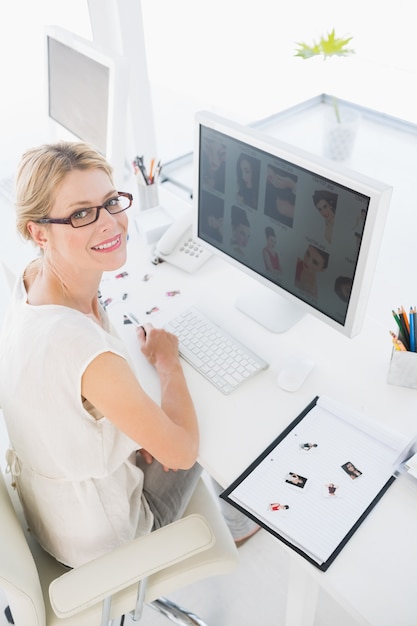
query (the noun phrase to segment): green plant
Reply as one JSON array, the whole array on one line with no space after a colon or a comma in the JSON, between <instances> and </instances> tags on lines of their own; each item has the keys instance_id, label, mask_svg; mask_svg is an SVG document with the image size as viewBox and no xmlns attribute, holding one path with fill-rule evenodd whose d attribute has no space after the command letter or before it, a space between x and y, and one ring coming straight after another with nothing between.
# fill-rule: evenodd
<instances>
[{"instance_id":1,"label":"green plant","mask_svg":"<svg viewBox=\"0 0 417 626\"><path fill-rule=\"evenodd\" d=\"M335 29L333 29L326 37L322 36L319 41L309 45L303 42L296 42L297 48L294 56L299 57L306 60L316 56L322 56L324 60L334 56L344 57L352 55L355 51L351 48L347 48L353 37L340 38L336 37ZM338 123L342 122L341 121L337 98L333 95L333 105Z\"/></svg>"}]
</instances>

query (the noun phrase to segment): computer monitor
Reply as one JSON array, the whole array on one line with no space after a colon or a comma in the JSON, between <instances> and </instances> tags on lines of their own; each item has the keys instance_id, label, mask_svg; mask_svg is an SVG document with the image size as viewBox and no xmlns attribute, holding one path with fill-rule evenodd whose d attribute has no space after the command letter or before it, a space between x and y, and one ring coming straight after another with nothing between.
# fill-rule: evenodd
<instances>
[{"instance_id":1,"label":"computer monitor","mask_svg":"<svg viewBox=\"0 0 417 626\"><path fill-rule=\"evenodd\" d=\"M108 159L114 169L115 181L123 182L124 175L127 126L128 74L126 62L123 58L104 53L93 43L57 26L48 26L46 30L46 47L48 76L47 81L48 90L47 94L48 114L54 124L53 139L81 140L91 144Z\"/></svg>"},{"instance_id":2,"label":"computer monitor","mask_svg":"<svg viewBox=\"0 0 417 626\"><path fill-rule=\"evenodd\" d=\"M196 113L195 151L193 200L196 213L194 236L207 248L251 276L260 284L240 295L236 304L238 308L274 332L283 332L308 312L349 337L359 333L363 320L392 191L391 187L282 142L261 132L207 112Z\"/></svg>"}]
</instances>

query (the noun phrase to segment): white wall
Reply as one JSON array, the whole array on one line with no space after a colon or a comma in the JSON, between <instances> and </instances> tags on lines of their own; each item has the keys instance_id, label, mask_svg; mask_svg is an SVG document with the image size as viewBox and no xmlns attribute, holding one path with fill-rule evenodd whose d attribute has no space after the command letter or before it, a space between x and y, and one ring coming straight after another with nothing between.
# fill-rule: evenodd
<instances>
[{"instance_id":1,"label":"white wall","mask_svg":"<svg viewBox=\"0 0 417 626\"><path fill-rule=\"evenodd\" d=\"M158 138L163 158L192 148L192 115L196 109L208 108L246 122L257 119L324 91L395 116L417 123L416 63L413 6L412 0L400 0L388 10L379 0L352 0L343 4L334 0L299 0L293 3L276 0L255 0L251 3L236 0L142 0L149 72L154 88L154 103ZM46 96L44 50L44 26L53 22L88 37L90 33L87 0L16 0L1 4L0 75L3 91L0 103L0 163L11 154L19 154L30 143L44 140L47 130L44 125ZM293 57L296 40L309 41L334 28L339 36L351 34L356 52L355 58L305 61Z\"/></svg>"},{"instance_id":2,"label":"white wall","mask_svg":"<svg viewBox=\"0 0 417 626\"><path fill-rule=\"evenodd\" d=\"M2 87L0 101L0 165L11 158L15 159L30 145L44 141L47 133L45 112L46 108L46 93L45 38L44 27L49 24L58 24L87 37L91 36L86 0L43 0L39 2L28 0L13 0L13 2L1 2L0 7L0 22L2 26L2 33L0 39L0 83Z\"/></svg>"},{"instance_id":3,"label":"white wall","mask_svg":"<svg viewBox=\"0 0 417 626\"><path fill-rule=\"evenodd\" d=\"M412 0L401 0L388 11L378 0L352 0L344 3L327 0L284 2L277 0L255 0L251 3L238 0L212 0L207 3L190 0L142 0L147 33L148 62L151 76L157 81L194 97L198 96L214 104L251 116L267 115L305 93L316 94L323 86L343 97L349 97L405 117L411 116L417 121L417 94L414 88L417 70L415 52L415 36ZM313 41L334 27L339 36L353 36L352 44L356 51L355 58L305 61L294 57L295 41Z\"/></svg>"}]
</instances>

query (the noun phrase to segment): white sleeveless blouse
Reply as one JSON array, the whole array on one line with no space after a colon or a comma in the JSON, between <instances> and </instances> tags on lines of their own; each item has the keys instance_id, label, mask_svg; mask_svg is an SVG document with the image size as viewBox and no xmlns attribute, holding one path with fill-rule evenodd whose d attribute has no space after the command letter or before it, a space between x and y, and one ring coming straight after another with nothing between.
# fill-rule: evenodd
<instances>
[{"instance_id":1,"label":"white sleeveless blouse","mask_svg":"<svg viewBox=\"0 0 417 626\"><path fill-rule=\"evenodd\" d=\"M83 404L81 393L81 378L87 366L99 354L110 351L128 360L127 352L122 342L107 324L106 331L87 316L73 309L55 305L32 306L27 304L27 297L22 278L16 286L12 302L4 321L0 338L0 405L3 410L11 446L8 456L29 526L43 548L64 564L75 567L151 530L153 518L143 494L143 473L135 464L135 451L139 446L104 417L95 419L93 408Z\"/></svg>"}]
</instances>

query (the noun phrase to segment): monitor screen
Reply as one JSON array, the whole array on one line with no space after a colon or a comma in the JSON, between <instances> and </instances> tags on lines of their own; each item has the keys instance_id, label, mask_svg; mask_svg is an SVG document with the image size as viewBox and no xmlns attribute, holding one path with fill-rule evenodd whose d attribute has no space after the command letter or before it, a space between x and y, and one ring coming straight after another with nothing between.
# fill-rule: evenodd
<instances>
[{"instance_id":1,"label":"monitor screen","mask_svg":"<svg viewBox=\"0 0 417 626\"><path fill-rule=\"evenodd\" d=\"M368 178L277 140L251 128L239 125L215 115L203 112L196 115L195 177L193 197L197 216L194 226L197 238L212 251L246 272L263 285L254 293L242 294L237 304L240 309L275 332L282 332L307 312L313 314L348 336L360 332L392 190L390 186Z\"/></svg>"},{"instance_id":2,"label":"monitor screen","mask_svg":"<svg viewBox=\"0 0 417 626\"><path fill-rule=\"evenodd\" d=\"M123 170L126 135L126 124L127 78L125 65L122 59L102 53L93 43L59 27L47 27L48 107L48 115L56 124L56 139L79 139L91 144L106 157L115 169L115 173Z\"/></svg>"}]
</instances>

